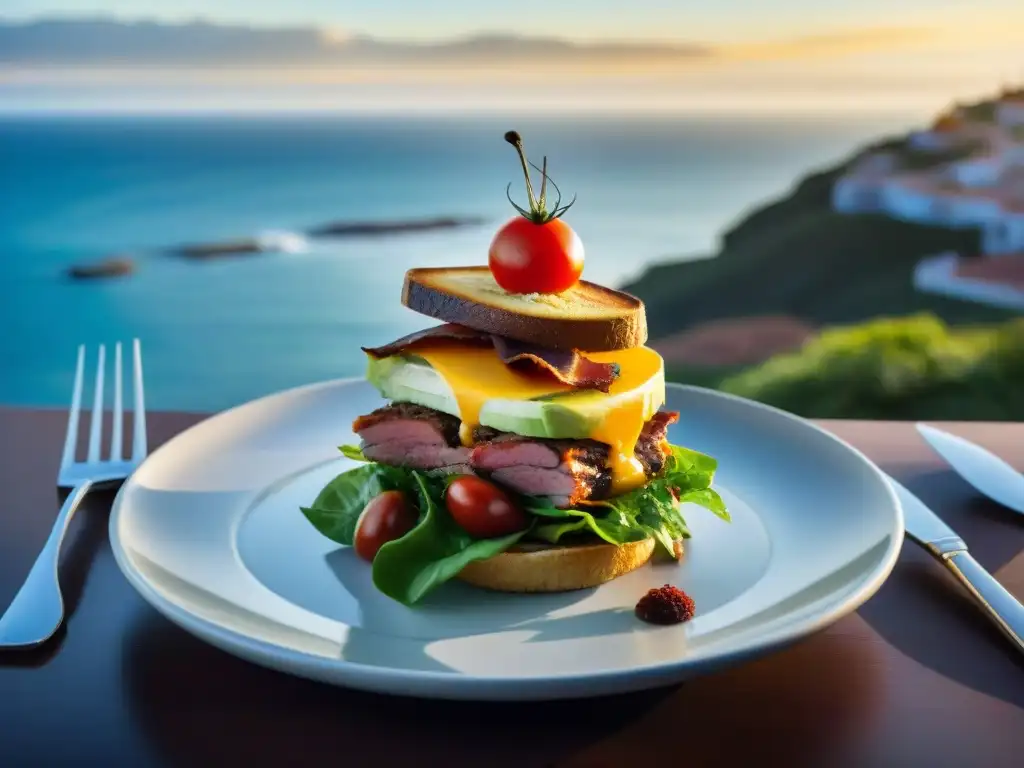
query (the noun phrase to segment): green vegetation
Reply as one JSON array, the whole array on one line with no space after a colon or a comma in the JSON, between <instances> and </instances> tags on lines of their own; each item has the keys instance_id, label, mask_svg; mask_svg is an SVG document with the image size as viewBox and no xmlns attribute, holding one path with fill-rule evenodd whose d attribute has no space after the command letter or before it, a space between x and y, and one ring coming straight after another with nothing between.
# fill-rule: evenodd
<instances>
[{"instance_id":1,"label":"green vegetation","mask_svg":"<svg viewBox=\"0 0 1024 768\"><path fill-rule=\"evenodd\" d=\"M1024 317L1003 324L954 330L929 314L896 319L882 318L860 325L828 329L797 353L777 356L760 366L719 380L721 390L779 407L803 416L816 418L1024 420Z\"/></svg>"}]
</instances>

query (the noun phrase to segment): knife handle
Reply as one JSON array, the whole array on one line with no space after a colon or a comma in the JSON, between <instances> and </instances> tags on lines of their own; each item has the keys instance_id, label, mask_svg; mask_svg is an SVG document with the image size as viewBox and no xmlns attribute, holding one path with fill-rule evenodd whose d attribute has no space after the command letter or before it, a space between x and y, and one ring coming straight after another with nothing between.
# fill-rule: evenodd
<instances>
[{"instance_id":1,"label":"knife handle","mask_svg":"<svg viewBox=\"0 0 1024 768\"><path fill-rule=\"evenodd\" d=\"M1019 651L1024 652L1024 606L1011 594L966 551L960 551L944 557L945 564L975 598L985 611L988 616L1015 645Z\"/></svg>"}]
</instances>

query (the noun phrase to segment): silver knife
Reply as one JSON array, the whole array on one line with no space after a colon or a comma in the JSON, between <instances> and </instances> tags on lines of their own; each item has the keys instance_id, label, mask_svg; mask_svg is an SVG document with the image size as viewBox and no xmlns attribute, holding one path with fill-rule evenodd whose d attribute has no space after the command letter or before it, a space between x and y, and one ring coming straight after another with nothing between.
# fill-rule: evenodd
<instances>
[{"instance_id":1,"label":"silver knife","mask_svg":"<svg viewBox=\"0 0 1024 768\"><path fill-rule=\"evenodd\" d=\"M1024 652L1024 607L969 554L966 543L943 521L921 501L892 477L888 478L898 497L904 514L904 523L907 534L921 545L948 568L968 590L989 617L1020 651Z\"/></svg>"},{"instance_id":2,"label":"silver knife","mask_svg":"<svg viewBox=\"0 0 1024 768\"><path fill-rule=\"evenodd\" d=\"M1024 514L1024 475L1019 472L1000 458L987 450L963 438L921 423L915 425L920 434L939 455L943 457L964 479L981 493L1002 505Z\"/></svg>"}]
</instances>

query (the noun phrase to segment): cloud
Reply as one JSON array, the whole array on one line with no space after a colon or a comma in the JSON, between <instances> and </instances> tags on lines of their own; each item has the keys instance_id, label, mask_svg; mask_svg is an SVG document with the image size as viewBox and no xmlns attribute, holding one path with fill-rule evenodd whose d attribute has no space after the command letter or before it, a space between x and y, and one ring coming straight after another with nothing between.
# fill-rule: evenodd
<instances>
[{"instance_id":1,"label":"cloud","mask_svg":"<svg viewBox=\"0 0 1024 768\"><path fill-rule=\"evenodd\" d=\"M116 66L215 67L250 66L297 68L322 67L453 67L477 65L505 67L658 64L678 64L713 55L712 48L698 43L652 44L626 41L587 43L552 37L532 37L502 34L483 34L459 39L428 42L393 41L315 27L261 28L193 22L189 23L125 22L103 19L68 19L0 24L0 63L25 65L105 67Z\"/></svg>"},{"instance_id":2,"label":"cloud","mask_svg":"<svg viewBox=\"0 0 1024 768\"><path fill-rule=\"evenodd\" d=\"M831 57L885 50L894 50L914 48L934 42L940 37L940 29L926 27L876 27L841 30L784 40L756 42L723 48L719 51L728 58L770 60L824 56Z\"/></svg>"}]
</instances>

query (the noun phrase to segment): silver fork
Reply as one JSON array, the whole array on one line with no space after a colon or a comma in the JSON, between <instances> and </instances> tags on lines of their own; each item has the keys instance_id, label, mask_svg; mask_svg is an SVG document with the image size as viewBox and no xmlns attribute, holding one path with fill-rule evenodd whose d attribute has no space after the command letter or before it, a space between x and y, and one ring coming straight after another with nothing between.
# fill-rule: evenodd
<instances>
[{"instance_id":1,"label":"silver fork","mask_svg":"<svg viewBox=\"0 0 1024 768\"><path fill-rule=\"evenodd\" d=\"M110 456L106 459L100 458L104 404L105 346L98 348L94 395L86 461L76 461L76 456L85 364L85 346L79 346L71 406L57 484L59 488L72 488L54 522L50 535L21 588L0 620L0 648L28 648L38 646L54 635L64 621L64 605L58 578L58 564L61 544L75 511L90 490L114 484L127 478L147 454L147 442L140 342L136 338L132 341L134 426L130 460L123 457L122 346L118 342L114 348L114 383Z\"/></svg>"}]
</instances>

